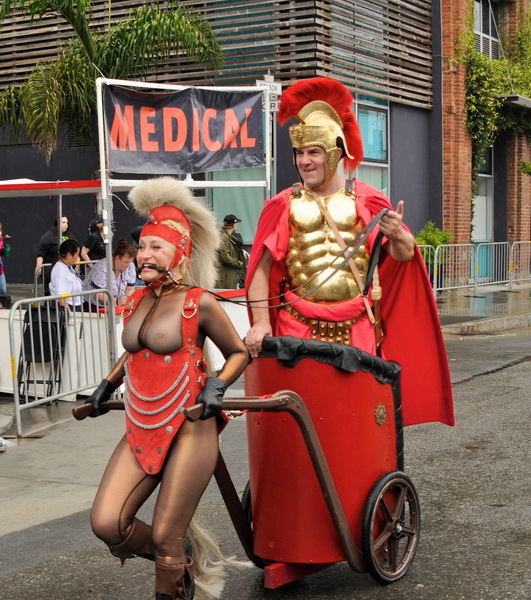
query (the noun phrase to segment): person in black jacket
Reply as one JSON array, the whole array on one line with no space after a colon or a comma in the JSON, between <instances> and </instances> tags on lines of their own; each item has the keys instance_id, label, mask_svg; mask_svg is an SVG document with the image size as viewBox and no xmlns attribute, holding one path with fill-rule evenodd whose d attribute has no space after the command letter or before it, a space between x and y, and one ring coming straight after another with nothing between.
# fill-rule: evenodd
<instances>
[{"instance_id":1,"label":"person in black jacket","mask_svg":"<svg viewBox=\"0 0 531 600\"><path fill-rule=\"evenodd\" d=\"M49 295L49 285L52 268L58 258L58 250L60 243L69 239L76 240L69 230L69 222L67 217L63 215L61 219L61 231L59 234L58 222L56 218L52 226L40 239L38 244L36 264L36 269L39 269L38 276L43 278L45 295ZM51 263L52 267L42 268L42 264Z\"/></svg>"},{"instance_id":2,"label":"person in black jacket","mask_svg":"<svg viewBox=\"0 0 531 600\"><path fill-rule=\"evenodd\" d=\"M97 261L106 257L106 252L105 245L102 233L104 225L102 216L97 221L96 230L88 235L83 244L81 251L81 259L84 261ZM111 227L115 226L115 221L111 221ZM91 268L92 268L92 265L87 265Z\"/></svg>"}]
</instances>

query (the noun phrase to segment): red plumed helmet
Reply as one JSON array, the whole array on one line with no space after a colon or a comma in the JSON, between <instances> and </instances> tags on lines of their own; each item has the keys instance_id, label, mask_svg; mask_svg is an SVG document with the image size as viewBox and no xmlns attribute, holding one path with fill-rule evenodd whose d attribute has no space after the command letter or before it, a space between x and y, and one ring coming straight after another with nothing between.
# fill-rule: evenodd
<instances>
[{"instance_id":1,"label":"red plumed helmet","mask_svg":"<svg viewBox=\"0 0 531 600\"><path fill-rule=\"evenodd\" d=\"M287 88L282 94L278 114L278 121L282 125L293 116L301 123L290 127L290 135L294 149L317 145L323 147L327 152L336 148L338 144L337 139L341 138L344 152L343 163L344 170L348 173L352 173L361 161L363 157L363 147L358 124L352 110L353 97L343 84L330 78L318 77L313 79L300 81Z\"/></svg>"}]
</instances>

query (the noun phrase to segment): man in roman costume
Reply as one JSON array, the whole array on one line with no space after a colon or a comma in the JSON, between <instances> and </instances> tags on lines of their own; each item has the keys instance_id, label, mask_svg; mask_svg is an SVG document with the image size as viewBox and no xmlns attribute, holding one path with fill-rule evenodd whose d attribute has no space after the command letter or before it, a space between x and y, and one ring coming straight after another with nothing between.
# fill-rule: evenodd
<instances>
[{"instance_id":1,"label":"man in roman costume","mask_svg":"<svg viewBox=\"0 0 531 600\"><path fill-rule=\"evenodd\" d=\"M246 346L252 358L259 356L264 337L285 335L350 345L402 364L402 392L404 425L436 420L453 425L453 409L450 375L435 302L423 262L413 236L403 223L404 201L399 201L395 210L385 195L373 187L351 176L363 157L360 131L352 110L352 96L341 83L327 78L319 77L292 85L282 93L278 117L282 125L294 116L298 122L289 128L295 163L301 182L281 192L266 203L260 219L249 264L247 283L251 328L246 337ZM367 234L367 227L376 216L377 224ZM338 171L340 163L347 178Z\"/></svg>"}]
</instances>

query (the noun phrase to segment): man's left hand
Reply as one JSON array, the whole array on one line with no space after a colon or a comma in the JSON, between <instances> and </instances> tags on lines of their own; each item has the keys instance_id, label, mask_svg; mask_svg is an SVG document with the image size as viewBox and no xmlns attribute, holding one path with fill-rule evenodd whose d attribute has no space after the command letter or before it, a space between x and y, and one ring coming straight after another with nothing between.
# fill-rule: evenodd
<instances>
[{"instance_id":1,"label":"man's left hand","mask_svg":"<svg viewBox=\"0 0 531 600\"><path fill-rule=\"evenodd\" d=\"M411 260L414 256L415 240L412 234L402 225L404 210L404 201L399 201L397 205L396 211L390 210L382 217L378 224L379 229L388 240L388 252L396 261L403 262Z\"/></svg>"},{"instance_id":2,"label":"man's left hand","mask_svg":"<svg viewBox=\"0 0 531 600\"><path fill-rule=\"evenodd\" d=\"M400 200L398 203L396 211L390 210L382 217L378 224L378 227L383 234L390 240L396 239L400 238L404 231L402 225L404 210L404 201Z\"/></svg>"}]
</instances>

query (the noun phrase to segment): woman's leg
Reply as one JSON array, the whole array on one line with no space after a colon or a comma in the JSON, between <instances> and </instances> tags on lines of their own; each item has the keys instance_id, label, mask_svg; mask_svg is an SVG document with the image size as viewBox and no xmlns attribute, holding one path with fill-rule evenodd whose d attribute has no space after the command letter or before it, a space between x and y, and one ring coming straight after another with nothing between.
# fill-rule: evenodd
<instances>
[{"instance_id":1,"label":"woman's leg","mask_svg":"<svg viewBox=\"0 0 531 600\"><path fill-rule=\"evenodd\" d=\"M91 514L91 524L94 534L108 545L114 554L124 560L133 554L153 555L151 526L135 518L136 513L142 505L155 489L160 479L159 476L147 475L141 467L132 452L127 440L124 435L113 453L106 468L96 495Z\"/></svg>"},{"instance_id":2,"label":"woman's leg","mask_svg":"<svg viewBox=\"0 0 531 600\"><path fill-rule=\"evenodd\" d=\"M192 423L185 421L171 447L165 463L161 480L161 485L154 512L152 537L156 563L156 589L160 598L163 593L173 600L176 596L178 583L182 578L186 571L191 572L191 566L184 552L184 536L202 495L212 476L218 458L218 439L216 419L210 419Z\"/></svg>"}]
</instances>

